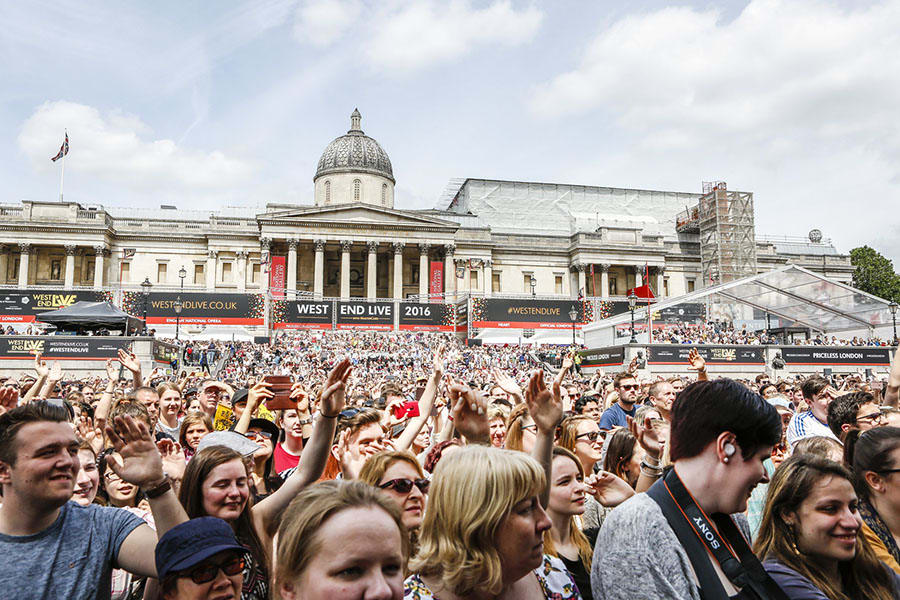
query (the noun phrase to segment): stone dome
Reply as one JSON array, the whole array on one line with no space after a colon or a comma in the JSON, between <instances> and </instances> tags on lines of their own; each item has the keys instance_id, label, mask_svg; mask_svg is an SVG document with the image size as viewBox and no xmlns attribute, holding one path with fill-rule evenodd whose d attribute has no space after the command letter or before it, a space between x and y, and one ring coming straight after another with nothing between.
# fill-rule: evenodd
<instances>
[{"instance_id":1,"label":"stone dome","mask_svg":"<svg viewBox=\"0 0 900 600\"><path fill-rule=\"evenodd\" d=\"M387 154L373 138L366 136L360 127L361 115L356 108L351 115L351 128L346 134L335 139L326 147L319 160L314 181L324 175L336 173L368 173L384 177L393 183L392 165Z\"/></svg>"}]
</instances>

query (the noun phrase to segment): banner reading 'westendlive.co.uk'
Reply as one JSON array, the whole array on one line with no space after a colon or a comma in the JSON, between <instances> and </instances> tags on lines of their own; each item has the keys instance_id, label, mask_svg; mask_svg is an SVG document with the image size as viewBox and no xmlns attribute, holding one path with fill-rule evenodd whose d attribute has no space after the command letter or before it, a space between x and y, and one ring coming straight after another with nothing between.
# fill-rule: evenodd
<instances>
[{"instance_id":1,"label":"banner reading 'westendlive.co.uk'","mask_svg":"<svg viewBox=\"0 0 900 600\"><path fill-rule=\"evenodd\" d=\"M74 360L81 360L115 358L119 349L127 348L131 342L130 338L115 336L95 336L91 337L75 336L43 336L39 337L21 336L5 336L0 338L0 358L7 359L13 359L34 360L34 353L40 353L45 359Z\"/></svg>"},{"instance_id":2,"label":"banner reading 'westendlive.co.uk'","mask_svg":"<svg viewBox=\"0 0 900 600\"><path fill-rule=\"evenodd\" d=\"M176 323L175 300L180 296L182 303L182 311L179 318L181 324L259 325L264 324L265 300L263 294L233 294L212 292L206 293L186 293L152 292L146 300L147 325ZM123 296L123 310L137 317L142 317L145 309L145 300L141 292L126 292Z\"/></svg>"},{"instance_id":3,"label":"banner reading 'westendlive.co.uk'","mask_svg":"<svg viewBox=\"0 0 900 600\"><path fill-rule=\"evenodd\" d=\"M577 310L576 326L589 322L590 315L586 315L586 306L591 306L583 301L575 300L492 299L474 298L472 302L472 326L479 328L547 329L568 329L573 326L569 314L573 307Z\"/></svg>"},{"instance_id":4,"label":"banner reading 'westendlive.co.uk'","mask_svg":"<svg viewBox=\"0 0 900 600\"><path fill-rule=\"evenodd\" d=\"M277 329L332 329L333 311L333 302L299 300L301 301L282 301L273 303L273 317L272 328Z\"/></svg>"}]
</instances>

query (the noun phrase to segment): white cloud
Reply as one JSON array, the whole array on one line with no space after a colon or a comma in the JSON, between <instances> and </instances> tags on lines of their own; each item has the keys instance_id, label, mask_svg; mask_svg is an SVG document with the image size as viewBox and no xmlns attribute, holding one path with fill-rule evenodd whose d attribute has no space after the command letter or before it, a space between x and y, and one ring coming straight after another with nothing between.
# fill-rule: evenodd
<instances>
[{"instance_id":1,"label":"white cloud","mask_svg":"<svg viewBox=\"0 0 900 600\"><path fill-rule=\"evenodd\" d=\"M335 42L356 22L362 10L362 6L359 0L304 0L298 8L296 13L293 34L298 41L318 46L326 46Z\"/></svg>"},{"instance_id":2,"label":"white cloud","mask_svg":"<svg viewBox=\"0 0 900 600\"><path fill-rule=\"evenodd\" d=\"M49 158L55 155L62 141L64 128L68 130L71 150L66 158L66 171L79 172L135 189L183 189L194 191L223 189L248 181L255 168L249 162L227 156L219 150L206 152L182 147L170 139L151 139L152 130L137 117L114 111L103 116L96 108L66 101L44 103L23 123L17 144L39 173L54 168Z\"/></svg>"},{"instance_id":3,"label":"white cloud","mask_svg":"<svg viewBox=\"0 0 900 600\"><path fill-rule=\"evenodd\" d=\"M468 0L454 0L450 2L440 2L433 0L396 0L383 3L366 13L362 37L365 41L362 48L365 61L376 71L411 72L439 63L447 62L465 55L480 46L495 45L515 46L531 40L540 26L544 14L534 6L516 9L510 0L497 0L482 8L474 8Z\"/></svg>"}]
</instances>

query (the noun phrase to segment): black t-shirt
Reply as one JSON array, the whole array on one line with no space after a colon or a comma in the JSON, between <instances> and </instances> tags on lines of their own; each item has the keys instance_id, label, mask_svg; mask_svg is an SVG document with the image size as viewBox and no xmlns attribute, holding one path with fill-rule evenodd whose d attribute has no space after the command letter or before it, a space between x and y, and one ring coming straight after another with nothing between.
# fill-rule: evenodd
<instances>
[{"instance_id":1,"label":"black t-shirt","mask_svg":"<svg viewBox=\"0 0 900 600\"><path fill-rule=\"evenodd\" d=\"M559 554L558 558L563 561L569 573L572 577L583 599L584 600L593 600L592 591L590 581L590 574L581 561L580 557L575 560L570 560Z\"/></svg>"}]
</instances>

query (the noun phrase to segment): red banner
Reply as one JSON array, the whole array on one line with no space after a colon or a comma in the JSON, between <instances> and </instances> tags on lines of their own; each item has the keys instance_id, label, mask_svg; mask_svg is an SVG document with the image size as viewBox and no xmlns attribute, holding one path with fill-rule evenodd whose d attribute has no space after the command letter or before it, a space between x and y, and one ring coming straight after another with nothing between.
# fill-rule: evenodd
<instances>
[{"instance_id":1,"label":"red banner","mask_svg":"<svg viewBox=\"0 0 900 600\"><path fill-rule=\"evenodd\" d=\"M443 261L431 261L430 268L429 292L431 296L431 302L437 303L444 302L440 296L443 292Z\"/></svg>"},{"instance_id":2,"label":"red banner","mask_svg":"<svg viewBox=\"0 0 900 600\"><path fill-rule=\"evenodd\" d=\"M286 285L286 256L271 256L270 260L269 281L269 289L274 299L284 299L284 292Z\"/></svg>"}]
</instances>

